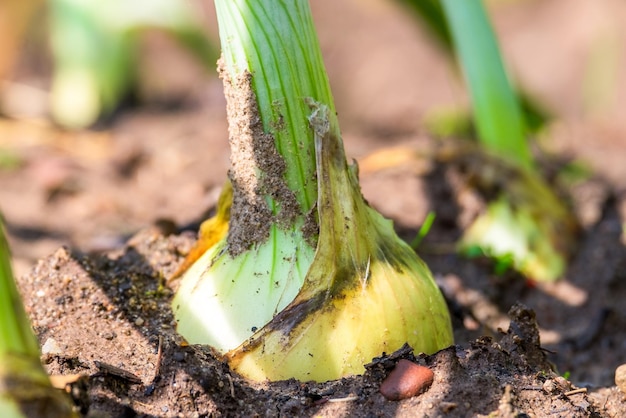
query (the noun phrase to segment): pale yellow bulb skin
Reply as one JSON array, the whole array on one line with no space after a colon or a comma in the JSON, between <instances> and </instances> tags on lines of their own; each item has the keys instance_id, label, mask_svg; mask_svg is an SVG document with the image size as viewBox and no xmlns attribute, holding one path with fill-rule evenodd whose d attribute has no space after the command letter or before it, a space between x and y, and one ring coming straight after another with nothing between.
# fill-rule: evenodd
<instances>
[{"instance_id":1,"label":"pale yellow bulb skin","mask_svg":"<svg viewBox=\"0 0 626 418\"><path fill-rule=\"evenodd\" d=\"M259 381L266 379L272 381L294 378L304 381L312 380L320 382L363 373L365 364L383 353L391 353L407 343L417 352L433 353L453 344L452 330L445 303L425 266L416 264L409 266L416 269L399 272L388 264L378 261L371 266L370 280L330 299L314 313L310 313L302 323L292 330L277 329L265 334L252 344L245 344L231 354L231 367L248 378Z\"/></svg>"}]
</instances>

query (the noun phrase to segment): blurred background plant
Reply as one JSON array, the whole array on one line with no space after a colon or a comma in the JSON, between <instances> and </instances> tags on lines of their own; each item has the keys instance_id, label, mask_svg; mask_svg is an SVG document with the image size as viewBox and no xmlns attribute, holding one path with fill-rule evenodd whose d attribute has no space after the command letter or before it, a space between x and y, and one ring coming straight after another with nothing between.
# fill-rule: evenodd
<instances>
[{"instance_id":1,"label":"blurred background plant","mask_svg":"<svg viewBox=\"0 0 626 418\"><path fill-rule=\"evenodd\" d=\"M176 0L143 0L130 2L119 0L100 2L85 0L51 0L50 28L54 66L51 95L51 113L55 121L66 127L79 128L90 126L99 119L110 115L133 90L137 82L137 64L136 59L138 38L149 29L157 29L168 33L192 52L207 71L214 71L217 51L209 41L187 2Z\"/></svg>"},{"instance_id":2,"label":"blurred background plant","mask_svg":"<svg viewBox=\"0 0 626 418\"><path fill-rule=\"evenodd\" d=\"M122 105L129 100L142 100L141 84L146 75L139 66L138 57L142 36L151 31L158 31L166 34L188 50L208 73L213 73L217 52L190 2L178 0L165 0L124 2L120 0L93 2L86 0L50 0L46 5L43 1L21 2L11 0L0 5L1 37L7 47L0 49L0 78L7 76L18 58L17 54L29 27L45 19L51 56L52 72L49 97L45 94L49 116L61 126L74 129L88 127L111 116ZM4 108L5 114L11 110Z\"/></svg>"},{"instance_id":3,"label":"blurred background plant","mask_svg":"<svg viewBox=\"0 0 626 418\"><path fill-rule=\"evenodd\" d=\"M451 34L449 22L445 15L441 0L397 0L408 7L418 20L420 25L424 27L433 40L447 56L451 63L459 73L463 70L463 63L458 60L455 50L455 43ZM432 109L426 119L425 123L430 132L436 135L446 137L453 136L471 138L476 138L474 123L471 115L463 109L448 108L444 107ZM518 87L516 94L518 98L529 134L537 133L545 124L550 116L548 111L524 89Z\"/></svg>"},{"instance_id":4,"label":"blurred background plant","mask_svg":"<svg viewBox=\"0 0 626 418\"><path fill-rule=\"evenodd\" d=\"M496 38L481 0L469 1L458 4L445 0L429 0L423 1L401 0L412 9L447 56L456 62L465 79L470 95L472 112L471 116L461 111L437 110L426 119L426 125L435 136L474 139L474 146L467 142L448 147L439 155L445 162L460 164L470 188L477 190L485 202L485 206L465 230L458 244L459 251L470 257L485 255L495 260L495 270L500 273L512 268L533 280L552 281L562 278L569 258L576 247L577 221L572 211L557 194L553 186L546 182L534 160L530 143L531 135L538 133L547 120L547 114L522 90L516 95L503 64Z\"/></svg>"}]
</instances>

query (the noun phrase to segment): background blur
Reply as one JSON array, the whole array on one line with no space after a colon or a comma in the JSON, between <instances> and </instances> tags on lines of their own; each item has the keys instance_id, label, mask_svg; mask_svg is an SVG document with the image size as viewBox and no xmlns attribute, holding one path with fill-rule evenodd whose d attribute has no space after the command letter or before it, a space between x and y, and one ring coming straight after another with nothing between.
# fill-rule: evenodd
<instances>
[{"instance_id":1,"label":"background blur","mask_svg":"<svg viewBox=\"0 0 626 418\"><path fill-rule=\"evenodd\" d=\"M221 84L214 71L219 45L212 1L168 0L90 2L81 0L4 0L0 7L0 207L7 220L18 273L30 268L35 261L64 243L88 251L118 247L128 235L163 218L182 226L196 224L214 204L229 164L224 102ZM579 0L495 0L488 3L511 75L553 118L539 138L544 149L581 159L614 186L621 209L626 182L626 118L622 115L626 109L626 4L617 0L594 2ZM430 138L425 122L437 112L466 109L467 101L464 85L441 49L408 8L393 0L316 0L311 2L349 156L360 158L377 149L407 144L418 148ZM363 190L370 202L404 229L418 228L429 208L418 166L409 171L395 170L363 175Z\"/></svg>"}]
</instances>

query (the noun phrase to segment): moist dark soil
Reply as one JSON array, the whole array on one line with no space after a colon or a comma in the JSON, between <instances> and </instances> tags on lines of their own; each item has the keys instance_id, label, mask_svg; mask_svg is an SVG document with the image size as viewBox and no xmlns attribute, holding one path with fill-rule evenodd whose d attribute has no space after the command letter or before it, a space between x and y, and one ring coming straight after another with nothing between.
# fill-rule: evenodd
<instances>
[{"instance_id":1,"label":"moist dark soil","mask_svg":"<svg viewBox=\"0 0 626 418\"><path fill-rule=\"evenodd\" d=\"M497 274L488 260L460 258L452 249L478 203L459 186L455 168L434 158L440 143L425 130L426 115L442 106L463 109L468 99L450 63L404 9L383 0L319 0L312 3L349 157L360 161L362 191L371 205L393 220L401 237L412 240L430 210L437 218L417 251L431 269L448 302L452 314L456 345L429 356L405 349L373 360L365 374L323 384L302 382L252 383L238 377L206 347L189 346L176 334L169 305L174 291L166 282L192 247L199 223L212 213L230 165L225 100L217 74L204 75L197 64L162 36L147 37L144 76L161 89L152 96L175 98L126 109L94 131L66 132L40 119L0 118L0 206L6 219L20 289L43 351L42 359L51 376L67 376L72 395L84 415L95 417L291 416L568 417L575 416L626 417L625 395L614 384L615 369L626 361L626 244L623 227L626 221L626 118L626 73L623 54L603 55L626 45L626 6L616 0L573 6L566 0L494 2L492 12L506 58L515 77L553 116L534 143L549 178L564 159L584 165L591 174L564 189L582 228L564 278L554 284L533 283L513 273ZM435 381L425 393L400 401L385 400L378 389L399 359L409 359L432 369ZM45 87L45 71L36 71L37 60L24 59L16 71L15 82ZM604 64L610 67L597 86L589 78ZM216 27L209 12L209 27Z\"/></svg>"}]
</instances>

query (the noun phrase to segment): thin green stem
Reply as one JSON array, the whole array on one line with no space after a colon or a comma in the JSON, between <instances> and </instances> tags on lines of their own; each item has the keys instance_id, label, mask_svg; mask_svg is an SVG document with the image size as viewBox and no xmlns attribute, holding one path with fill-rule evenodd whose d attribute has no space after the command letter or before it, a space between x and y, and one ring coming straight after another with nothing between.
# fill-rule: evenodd
<instances>
[{"instance_id":1,"label":"thin green stem","mask_svg":"<svg viewBox=\"0 0 626 418\"><path fill-rule=\"evenodd\" d=\"M481 0L441 0L457 52L471 93L475 120L481 143L488 149L500 156L527 168L532 167L532 158L526 137L527 132L520 107L506 74L494 33Z\"/></svg>"}]
</instances>

